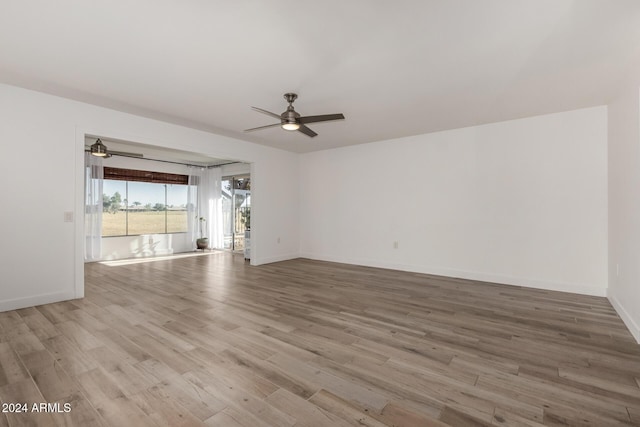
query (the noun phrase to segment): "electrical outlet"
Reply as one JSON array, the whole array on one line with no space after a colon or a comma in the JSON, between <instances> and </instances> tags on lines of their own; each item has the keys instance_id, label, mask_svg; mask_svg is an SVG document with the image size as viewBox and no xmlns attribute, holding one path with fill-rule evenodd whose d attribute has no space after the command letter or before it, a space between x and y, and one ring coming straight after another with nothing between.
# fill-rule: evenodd
<instances>
[{"instance_id":1,"label":"electrical outlet","mask_svg":"<svg viewBox=\"0 0 640 427\"><path fill-rule=\"evenodd\" d=\"M71 211L65 211L64 214L64 222L70 223L73 222L74 218L74 213Z\"/></svg>"},{"instance_id":2,"label":"electrical outlet","mask_svg":"<svg viewBox=\"0 0 640 427\"><path fill-rule=\"evenodd\" d=\"M280 244L281 240L279 236L277 239L277 243Z\"/></svg>"},{"instance_id":3,"label":"electrical outlet","mask_svg":"<svg viewBox=\"0 0 640 427\"><path fill-rule=\"evenodd\" d=\"M394 241L393 243L393 247L394 249L398 249L399 246L398 241Z\"/></svg>"}]
</instances>

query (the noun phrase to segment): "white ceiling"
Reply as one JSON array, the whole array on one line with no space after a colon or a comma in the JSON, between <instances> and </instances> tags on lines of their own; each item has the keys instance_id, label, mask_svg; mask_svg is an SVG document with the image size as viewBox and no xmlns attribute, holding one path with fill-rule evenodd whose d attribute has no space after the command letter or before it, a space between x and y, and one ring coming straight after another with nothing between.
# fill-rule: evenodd
<instances>
[{"instance_id":1,"label":"white ceiling","mask_svg":"<svg viewBox=\"0 0 640 427\"><path fill-rule=\"evenodd\" d=\"M304 152L605 104L631 69L640 56L640 0L632 0L278 0L135 0L4 0L0 9L0 81L120 110L206 130L296 152ZM244 134L243 129L274 123L272 118L250 110L251 105L279 113L287 107L282 95L290 90L300 95L294 106L303 116L343 112L347 120L309 125L320 135L312 139L300 133L275 128Z\"/></svg>"}]
</instances>

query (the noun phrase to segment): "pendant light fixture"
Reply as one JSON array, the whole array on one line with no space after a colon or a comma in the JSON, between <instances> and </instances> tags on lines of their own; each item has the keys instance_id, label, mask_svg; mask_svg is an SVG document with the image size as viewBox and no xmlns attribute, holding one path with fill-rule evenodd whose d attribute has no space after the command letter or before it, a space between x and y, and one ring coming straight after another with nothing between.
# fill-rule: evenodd
<instances>
[{"instance_id":1,"label":"pendant light fixture","mask_svg":"<svg viewBox=\"0 0 640 427\"><path fill-rule=\"evenodd\" d=\"M90 151L93 156L101 157L105 158L110 157L107 148L102 142L100 139L96 139L98 140L90 147Z\"/></svg>"}]
</instances>

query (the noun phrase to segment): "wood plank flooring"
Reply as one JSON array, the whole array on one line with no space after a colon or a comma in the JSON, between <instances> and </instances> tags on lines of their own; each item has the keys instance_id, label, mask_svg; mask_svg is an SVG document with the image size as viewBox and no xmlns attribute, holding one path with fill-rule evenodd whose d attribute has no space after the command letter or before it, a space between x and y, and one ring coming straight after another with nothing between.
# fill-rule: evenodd
<instances>
[{"instance_id":1,"label":"wood plank flooring","mask_svg":"<svg viewBox=\"0 0 640 427\"><path fill-rule=\"evenodd\" d=\"M241 257L226 253L213 254L121 265L87 264L85 299L0 313L0 401L7 403L70 403L71 412L0 413L0 426L7 426L352 426L640 426L640 346L636 344L606 299L301 259L250 268Z\"/></svg>"}]
</instances>

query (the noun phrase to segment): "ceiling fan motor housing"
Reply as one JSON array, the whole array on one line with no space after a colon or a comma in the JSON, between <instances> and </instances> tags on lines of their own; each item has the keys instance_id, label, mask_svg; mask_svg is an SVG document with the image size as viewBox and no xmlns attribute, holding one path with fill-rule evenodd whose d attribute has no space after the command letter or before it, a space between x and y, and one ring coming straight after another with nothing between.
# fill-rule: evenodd
<instances>
[{"instance_id":1,"label":"ceiling fan motor housing","mask_svg":"<svg viewBox=\"0 0 640 427\"><path fill-rule=\"evenodd\" d=\"M300 116L297 112L296 113L292 104L297 98L297 94L293 93L287 93L283 95L285 99L289 104L286 111L281 114L282 125L289 124L299 124L299 120ZM290 130L294 130L293 128Z\"/></svg>"},{"instance_id":2,"label":"ceiling fan motor housing","mask_svg":"<svg viewBox=\"0 0 640 427\"><path fill-rule=\"evenodd\" d=\"M300 114L294 111L293 107L289 106L287 110L281 114L282 125L283 124L294 124L299 123Z\"/></svg>"}]
</instances>

